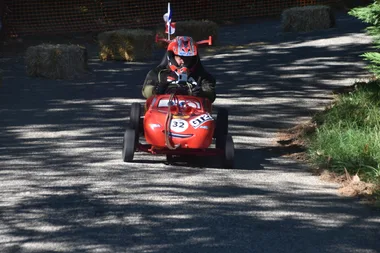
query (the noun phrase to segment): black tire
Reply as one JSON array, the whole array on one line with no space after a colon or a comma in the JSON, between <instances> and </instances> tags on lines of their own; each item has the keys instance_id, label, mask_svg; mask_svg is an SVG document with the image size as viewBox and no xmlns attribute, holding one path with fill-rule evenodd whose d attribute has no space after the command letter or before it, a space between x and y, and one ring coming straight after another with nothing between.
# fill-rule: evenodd
<instances>
[{"instance_id":1,"label":"black tire","mask_svg":"<svg viewBox=\"0 0 380 253\"><path fill-rule=\"evenodd\" d=\"M225 108L219 108L217 114L215 131L214 132L214 137L216 140L216 148L222 148L224 144L224 138L227 134L228 135L228 110Z\"/></svg>"},{"instance_id":2,"label":"black tire","mask_svg":"<svg viewBox=\"0 0 380 253\"><path fill-rule=\"evenodd\" d=\"M130 128L129 128L125 131L123 139L123 143L122 158L124 162L129 162L133 161L135 149L136 149L136 139L135 130Z\"/></svg>"},{"instance_id":3,"label":"black tire","mask_svg":"<svg viewBox=\"0 0 380 253\"><path fill-rule=\"evenodd\" d=\"M235 152L233 139L231 135L226 135L225 137L224 135L223 151L224 149L223 160L223 167L225 168L232 169L234 166L234 160Z\"/></svg>"},{"instance_id":4,"label":"black tire","mask_svg":"<svg viewBox=\"0 0 380 253\"><path fill-rule=\"evenodd\" d=\"M167 154L166 157L167 164L171 165L172 164L174 163L174 159L173 155L171 155Z\"/></svg>"},{"instance_id":5,"label":"black tire","mask_svg":"<svg viewBox=\"0 0 380 253\"><path fill-rule=\"evenodd\" d=\"M135 131L136 138L135 139L135 143L136 147L138 145L140 133L144 132L143 131L143 122L141 116L142 106L138 103L132 103L131 106L129 127Z\"/></svg>"},{"instance_id":6,"label":"black tire","mask_svg":"<svg viewBox=\"0 0 380 253\"><path fill-rule=\"evenodd\" d=\"M141 122L140 117L141 119L141 111L142 109L140 103L132 103L131 105L130 118L130 122L129 126L133 129L139 131Z\"/></svg>"}]
</instances>

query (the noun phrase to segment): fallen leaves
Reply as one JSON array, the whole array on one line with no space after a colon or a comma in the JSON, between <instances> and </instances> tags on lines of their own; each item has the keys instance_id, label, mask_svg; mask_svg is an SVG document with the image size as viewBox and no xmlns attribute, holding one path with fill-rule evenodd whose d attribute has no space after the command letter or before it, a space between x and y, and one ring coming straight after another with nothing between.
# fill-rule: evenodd
<instances>
[{"instance_id":1,"label":"fallen leaves","mask_svg":"<svg viewBox=\"0 0 380 253\"><path fill-rule=\"evenodd\" d=\"M374 193L375 189L375 185L371 183L368 183L361 181L360 177L356 174L352 176L348 173L346 169L345 168L345 173L346 179L342 184L342 185L338 190L339 194L345 196L351 197L362 196L371 195Z\"/></svg>"}]
</instances>

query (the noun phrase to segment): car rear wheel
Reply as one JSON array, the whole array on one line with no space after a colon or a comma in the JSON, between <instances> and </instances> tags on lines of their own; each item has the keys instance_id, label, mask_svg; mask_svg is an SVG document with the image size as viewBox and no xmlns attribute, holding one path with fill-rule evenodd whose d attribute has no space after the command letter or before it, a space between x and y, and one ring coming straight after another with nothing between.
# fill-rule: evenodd
<instances>
[{"instance_id":1,"label":"car rear wheel","mask_svg":"<svg viewBox=\"0 0 380 253\"><path fill-rule=\"evenodd\" d=\"M141 113L142 109L140 103L132 103L131 106L129 126L136 131L137 135L139 133L142 127Z\"/></svg>"},{"instance_id":2,"label":"car rear wheel","mask_svg":"<svg viewBox=\"0 0 380 253\"><path fill-rule=\"evenodd\" d=\"M135 131L135 137L136 135L135 142L137 146L138 144L140 133L143 133L143 120L141 117L142 106L138 103L132 103L131 106L130 116L129 127Z\"/></svg>"},{"instance_id":3,"label":"car rear wheel","mask_svg":"<svg viewBox=\"0 0 380 253\"><path fill-rule=\"evenodd\" d=\"M166 160L167 164L171 165L172 164L174 163L174 156L169 154L166 155Z\"/></svg>"},{"instance_id":4,"label":"car rear wheel","mask_svg":"<svg viewBox=\"0 0 380 253\"><path fill-rule=\"evenodd\" d=\"M226 136L228 133L228 110L225 108L219 108L217 114L216 123L216 127L214 133L214 137L216 140L216 148L220 148L223 146L224 136Z\"/></svg>"}]
</instances>

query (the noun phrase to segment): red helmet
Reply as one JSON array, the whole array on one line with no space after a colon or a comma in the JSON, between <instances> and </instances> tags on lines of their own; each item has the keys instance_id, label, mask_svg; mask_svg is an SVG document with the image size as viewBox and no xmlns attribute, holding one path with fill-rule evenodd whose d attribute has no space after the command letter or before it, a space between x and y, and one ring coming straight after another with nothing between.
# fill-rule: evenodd
<instances>
[{"instance_id":1,"label":"red helmet","mask_svg":"<svg viewBox=\"0 0 380 253\"><path fill-rule=\"evenodd\" d=\"M181 72L187 72L187 69L191 71L193 67L197 64L198 60L198 49L196 44L191 37L185 36L178 36L167 46L167 53L169 66L172 71ZM183 64L181 65L178 64L175 58L176 56L181 58L183 60Z\"/></svg>"}]
</instances>

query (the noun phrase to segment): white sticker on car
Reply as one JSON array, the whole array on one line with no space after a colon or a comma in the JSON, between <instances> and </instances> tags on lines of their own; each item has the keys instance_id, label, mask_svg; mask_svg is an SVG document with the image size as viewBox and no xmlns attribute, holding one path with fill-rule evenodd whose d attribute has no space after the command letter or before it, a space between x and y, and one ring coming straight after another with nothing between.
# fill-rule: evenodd
<instances>
[{"instance_id":1,"label":"white sticker on car","mask_svg":"<svg viewBox=\"0 0 380 253\"><path fill-rule=\"evenodd\" d=\"M171 121L170 128L172 131L177 132L184 132L188 127L189 126L187 121L180 119L172 119Z\"/></svg>"},{"instance_id":2,"label":"white sticker on car","mask_svg":"<svg viewBox=\"0 0 380 253\"><path fill-rule=\"evenodd\" d=\"M159 124L150 124L151 129L159 128L162 126Z\"/></svg>"},{"instance_id":3,"label":"white sticker on car","mask_svg":"<svg viewBox=\"0 0 380 253\"><path fill-rule=\"evenodd\" d=\"M196 129L197 128L206 122L209 121L213 120L212 116L211 115L207 113L208 114L204 114L197 117L191 120L190 121L191 126Z\"/></svg>"}]
</instances>

